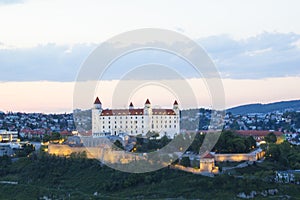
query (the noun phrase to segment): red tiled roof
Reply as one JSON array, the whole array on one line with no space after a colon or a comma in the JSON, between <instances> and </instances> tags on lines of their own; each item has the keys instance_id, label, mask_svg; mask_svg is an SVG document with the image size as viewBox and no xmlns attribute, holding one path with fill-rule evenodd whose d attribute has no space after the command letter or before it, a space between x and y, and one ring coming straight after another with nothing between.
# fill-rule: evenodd
<instances>
[{"instance_id":1,"label":"red tiled roof","mask_svg":"<svg viewBox=\"0 0 300 200\"><path fill-rule=\"evenodd\" d=\"M151 104L148 98L145 103L146 104Z\"/></svg>"},{"instance_id":2,"label":"red tiled roof","mask_svg":"<svg viewBox=\"0 0 300 200\"><path fill-rule=\"evenodd\" d=\"M152 109L152 114L155 115L176 115L176 114L173 109Z\"/></svg>"},{"instance_id":3,"label":"red tiled roof","mask_svg":"<svg viewBox=\"0 0 300 200\"><path fill-rule=\"evenodd\" d=\"M262 130L263 131L255 130L239 130L235 132L239 135L246 136L265 136L272 132L277 136L280 136L284 133L278 131L274 131Z\"/></svg>"},{"instance_id":4,"label":"red tiled roof","mask_svg":"<svg viewBox=\"0 0 300 200\"><path fill-rule=\"evenodd\" d=\"M108 109L104 110L101 112L101 116L114 116L123 115L121 116L130 115L144 115L144 109L138 108L140 109L112 109L114 110ZM176 113L171 109L152 109L152 114L155 115L176 115Z\"/></svg>"},{"instance_id":5,"label":"red tiled roof","mask_svg":"<svg viewBox=\"0 0 300 200\"><path fill-rule=\"evenodd\" d=\"M203 155L203 158L207 158L210 159L215 157L211 154L211 153L207 153L204 157Z\"/></svg>"},{"instance_id":6,"label":"red tiled roof","mask_svg":"<svg viewBox=\"0 0 300 200\"><path fill-rule=\"evenodd\" d=\"M116 109L110 110L112 109L106 109L108 110L104 110L101 112L101 116L106 116L123 115L142 115L144 114L143 109Z\"/></svg>"},{"instance_id":7,"label":"red tiled roof","mask_svg":"<svg viewBox=\"0 0 300 200\"><path fill-rule=\"evenodd\" d=\"M101 104L101 103L98 97L97 97L94 103L95 104Z\"/></svg>"}]
</instances>

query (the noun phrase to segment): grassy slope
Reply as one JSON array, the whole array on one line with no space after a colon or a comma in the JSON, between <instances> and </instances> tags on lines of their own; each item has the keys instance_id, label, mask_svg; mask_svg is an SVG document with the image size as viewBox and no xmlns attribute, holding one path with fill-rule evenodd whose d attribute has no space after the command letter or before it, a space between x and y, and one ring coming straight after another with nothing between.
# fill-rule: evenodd
<instances>
[{"instance_id":1,"label":"grassy slope","mask_svg":"<svg viewBox=\"0 0 300 200\"><path fill-rule=\"evenodd\" d=\"M156 172L141 174L132 174L116 171L106 167L101 167L97 161L81 159L70 159L50 157L39 157L22 159L15 163L9 166L9 170L0 176L0 180L18 181L19 185L0 185L0 199L36 199L44 195L57 199L68 198L70 193L70 199L147 199L174 198L201 199L231 199L235 197L237 193L244 191L249 192L252 190L260 191L264 189L279 188L282 194L292 194L294 197L299 196L300 187L295 185L280 185L272 183L267 183L257 179L257 177L249 176L245 179L224 175L213 178L206 177L168 169L163 169ZM259 166L255 166L251 171L269 170ZM92 196L95 191L99 193L98 197ZM236 171L235 173L240 174L245 172Z\"/></svg>"}]
</instances>

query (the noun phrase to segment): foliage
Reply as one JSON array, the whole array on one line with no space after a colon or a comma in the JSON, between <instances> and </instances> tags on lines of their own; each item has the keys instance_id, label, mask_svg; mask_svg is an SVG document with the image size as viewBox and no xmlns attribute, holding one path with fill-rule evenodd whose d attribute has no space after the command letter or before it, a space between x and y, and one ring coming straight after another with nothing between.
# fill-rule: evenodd
<instances>
[{"instance_id":1,"label":"foliage","mask_svg":"<svg viewBox=\"0 0 300 200\"><path fill-rule=\"evenodd\" d=\"M117 140L113 143L115 146L116 147L112 147L117 150L121 149L124 150L124 148L122 144L119 140Z\"/></svg>"},{"instance_id":2,"label":"foliage","mask_svg":"<svg viewBox=\"0 0 300 200\"><path fill-rule=\"evenodd\" d=\"M218 141L213 150L219 153L247 153L251 151L252 149L256 147L256 143L253 137L252 136L248 137L242 137L238 135L231 131L223 131L220 136Z\"/></svg>"},{"instance_id":3,"label":"foliage","mask_svg":"<svg viewBox=\"0 0 300 200\"><path fill-rule=\"evenodd\" d=\"M180 163L182 166L189 167L191 166L191 162L189 158L190 157L182 157L180 161Z\"/></svg>"},{"instance_id":4,"label":"foliage","mask_svg":"<svg viewBox=\"0 0 300 200\"><path fill-rule=\"evenodd\" d=\"M15 162L9 162L6 157L0 161L0 172L6 168L5 174L1 174L1 180L14 181L18 181L18 185L1 185L0 190L0 199L40 199L44 196L54 199L170 199L179 197L183 199L200 199L235 199L237 194L241 192L261 191L272 188L277 188L280 192L277 197L287 194L294 198L299 198L299 186L293 185L280 185L263 179L273 174L267 167L255 166L242 169L238 173L243 175L245 178L236 178L224 174L211 178L175 170L165 168L157 171L141 174L134 174L117 171L100 164L98 160L91 160L76 156L68 158L63 157L51 156L43 153L38 155L34 154L29 157L21 158ZM1 164L6 162L5 167ZM97 192L97 196L92 195ZM276 165L271 166L276 168Z\"/></svg>"},{"instance_id":5,"label":"foliage","mask_svg":"<svg viewBox=\"0 0 300 200\"><path fill-rule=\"evenodd\" d=\"M299 169L300 167L300 146L295 146L290 144L290 143L286 141L280 144L269 144L268 149L267 147L266 158L267 160L275 162L279 164L284 167L288 168Z\"/></svg>"},{"instance_id":6,"label":"foliage","mask_svg":"<svg viewBox=\"0 0 300 200\"><path fill-rule=\"evenodd\" d=\"M21 147L23 147L23 149L16 150L15 152L17 157L23 157L27 156L31 153L35 151L35 148L33 144L25 144Z\"/></svg>"},{"instance_id":7,"label":"foliage","mask_svg":"<svg viewBox=\"0 0 300 200\"><path fill-rule=\"evenodd\" d=\"M159 139L155 139L141 138L137 137L136 147L136 151L139 152L146 152L157 151L155 150L160 149L167 145L171 140L166 136L163 136L163 137Z\"/></svg>"},{"instance_id":8,"label":"foliage","mask_svg":"<svg viewBox=\"0 0 300 200\"><path fill-rule=\"evenodd\" d=\"M272 132L271 132L267 134L264 138L267 143L276 143L277 139L276 135Z\"/></svg>"}]
</instances>

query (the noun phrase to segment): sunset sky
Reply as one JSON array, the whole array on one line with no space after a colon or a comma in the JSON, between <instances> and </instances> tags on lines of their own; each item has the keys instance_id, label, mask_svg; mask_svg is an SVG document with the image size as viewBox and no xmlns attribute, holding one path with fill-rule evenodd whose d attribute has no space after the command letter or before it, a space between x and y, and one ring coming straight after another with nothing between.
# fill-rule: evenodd
<instances>
[{"instance_id":1,"label":"sunset sky","mask_svg":"<svg viewBox=\"0 0 300 200\"><path fill-rule=\"evenodd\" d=\"M249 0L243 1L235 0L221 1L217 0L207 1L188 1L166 0L142 1L134 0L124 1L120 0L104 1L90 0L86 1L70 0L0 0L0 90L1 94L0 103L0 111L51 112L71 112L73 104L73 91L76 78L83 63L97 46L108 39L118 34L128 31L141 28L158 28L171 30L187 36L202 46L214 62L220 74L224 85L226 108L251 103L265 103L284 100L300 99L300 14L299 10L300 2L296 0ZM119 80L120 67L126 70L125 65L136 65L142 62L153 62L152 56L158 54L144 53L129 56L120 63L116 63L115 70L111 70L101 82L99 91L95 92L95 96L99 95L104 107L110 107L114 89ZM143 106L144 100L149 97L154 106L171 106L176 95L171 94L163 88L155 86L142 88L131 96L137 108ZM187 81L195 92L199 106L211 107L210 97L202 81L193 76L193 71L185 71ZM181 61L164 54L159 54L155 59L179 69L184 65ZM195 105L184 102L180 108L194 107ZM118 107L126 107L128 102L125 102Z\"/></svg>"}]
</instances>

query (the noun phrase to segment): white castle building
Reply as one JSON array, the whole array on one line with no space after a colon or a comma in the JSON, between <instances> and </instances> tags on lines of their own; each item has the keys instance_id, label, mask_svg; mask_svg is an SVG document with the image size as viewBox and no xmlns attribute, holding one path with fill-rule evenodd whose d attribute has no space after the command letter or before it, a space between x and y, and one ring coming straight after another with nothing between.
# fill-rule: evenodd
<instances>
[{"instance_id":1,"label":"white castle building","mask_svg":"<svg viewBox=\"0 0 300 200\"><path fill-rule=\"evenodd\" d=\"M174 103L172 109L162 109L152 108L149 99L147 99L144 105L144 108L135 108L131 102L128 109L103 109L100 101L97 96L92 111L92 133L94 137L103 136L107 134L118 135L124 133L135 136L138 135L146 136L147 133L152 132L158 133L160 138L165 135L172 139L177 134L179 134L180 128L180 120L179 113L180 111L176 99Z\"/></svg>"}]
</instances>

